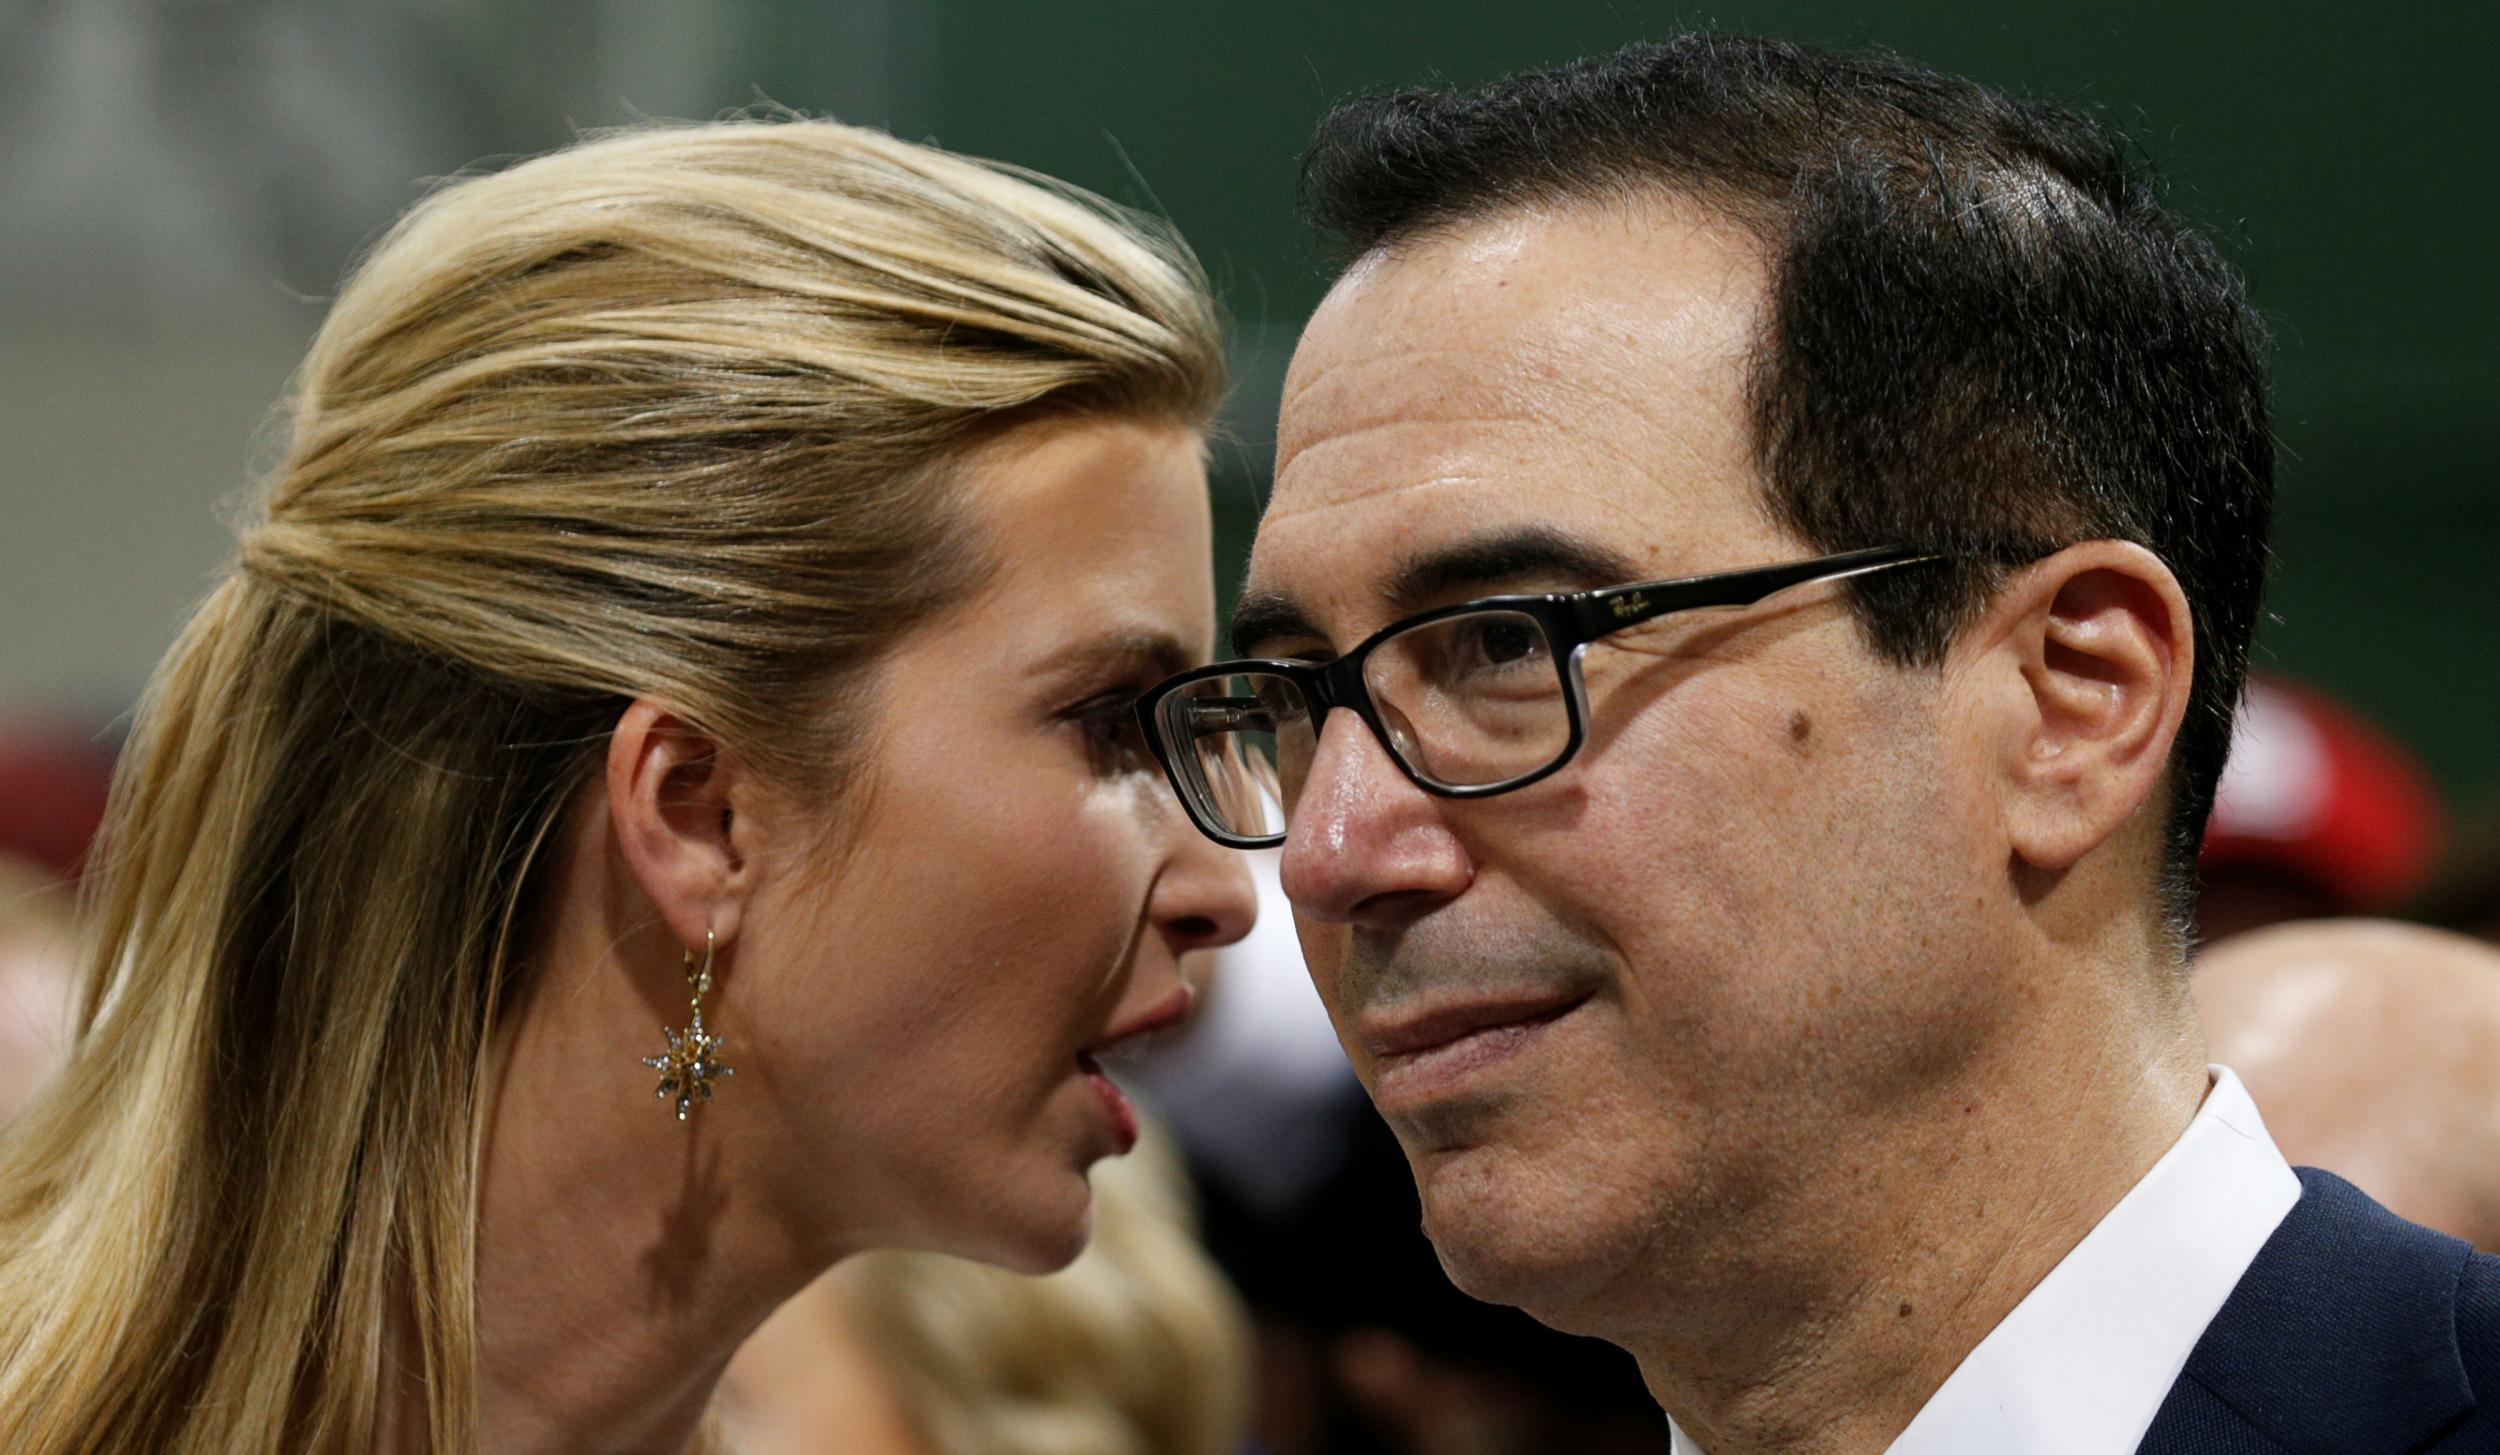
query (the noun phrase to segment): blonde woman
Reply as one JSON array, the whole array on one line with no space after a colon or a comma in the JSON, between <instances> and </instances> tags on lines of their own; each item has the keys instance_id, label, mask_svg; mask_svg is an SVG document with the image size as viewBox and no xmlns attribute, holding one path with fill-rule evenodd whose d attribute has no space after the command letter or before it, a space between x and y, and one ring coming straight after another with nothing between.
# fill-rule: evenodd
<instances>
[{"instance_id":1,"label":"blonde woman","mask_svg":"<svg viewBox=\"0 0 2500 1455\"><path fill-rule=\"evenodd\" d=\"M936 1249L1036 1271L1067 1263L1086 1238L1089 1164L1134 1140L1135 1120L1092 1057L1185 1011L1178 956L1243 934L1252 908L1242 871L1194 835L1134 736L1131 697L1211 644L1201 431L1221 387L1219 338L1194 265L1157 230L1043 180L826 122L642 129L444 188L405 217L346 284L299 375L290 444L220 581L150 685L94 865L88 977L66 1066L0 1141L0 1450L50 1452L680 1451L699 1441L715 1379L745 1334L826 1267L863 1248Z\"/></svg>"}]
</instances>

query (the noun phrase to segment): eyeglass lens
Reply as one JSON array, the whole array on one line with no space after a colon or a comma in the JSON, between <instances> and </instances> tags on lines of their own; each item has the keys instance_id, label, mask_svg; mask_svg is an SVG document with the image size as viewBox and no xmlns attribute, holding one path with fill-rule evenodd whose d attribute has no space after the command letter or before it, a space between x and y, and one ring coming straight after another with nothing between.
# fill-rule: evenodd
<instances>
[{"instance_id":1,"label":"eyeglass lens","mask_svg":"<svg viewBox=\"0 0 2500 1455\"><path fill-rule=\"evenodd\" d=\"M1561 670L1540 621L1522 612L1489 609L1426 622L1376 644L1363 664L1363 679L1391 751L1416 775L1444 788L1484 786L1531 774L1558 760L1570 742L1570 717ZM1301 794L1317 744L1318 723L1297 685L1280 675L1247 672L1192 682L1170 694L1159 707L1166 742L1175 745L1183 786L1204 815L1230 834L1248 839L1280 836Z\"/></svg>"}]
</instances>

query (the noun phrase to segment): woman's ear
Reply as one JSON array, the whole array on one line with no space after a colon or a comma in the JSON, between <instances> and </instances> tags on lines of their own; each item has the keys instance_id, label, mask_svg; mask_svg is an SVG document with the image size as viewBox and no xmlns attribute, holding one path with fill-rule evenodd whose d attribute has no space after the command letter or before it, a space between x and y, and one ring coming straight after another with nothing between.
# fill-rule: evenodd
<instances>
[{"instance_id":1,"label":"woman's ear","mask_svg":"<svg viewBox=\"0 0 2500 1455\"><path fill-rule=\"evenodd\" d=\"M669 707L638 698L627 707L610 737L605 780L607 806L624 863L681 945L701 946L709 935L722 944L733 938L754 878L737 805L751 795L740 765L719 743Z\"/></svg>"},{"instance_id":2,"label":"woman's ear","mask_svg":"<svg viewBox=\"0 0 2500 1455\"><path fill-rule=\"evenodd\" d=\"M2005 708L1998 763L2003 815L2012 851L2031 868L2062 872L2115 834L2165 784L2171 749L2187 708L2195 662L2190 608L2174 575L2153 552L2133 543L2100 539L2070 546L2022 570L1998 593L1973 641L1983 642L2008 689L1993 698Z\"/></svg>"}]
</instances>

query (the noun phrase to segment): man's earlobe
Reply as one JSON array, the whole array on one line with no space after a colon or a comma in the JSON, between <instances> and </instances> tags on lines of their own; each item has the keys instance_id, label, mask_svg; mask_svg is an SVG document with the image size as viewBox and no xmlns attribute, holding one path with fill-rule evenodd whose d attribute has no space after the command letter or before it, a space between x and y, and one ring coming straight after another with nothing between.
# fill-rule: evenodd
<instances>
[{"instance_id":1,"label":"man's earlobe","mask_svg":"<svg viewBox=\"0 0 2500 1455\"><path fill-rule=\"evenodd\" d=\"M720 745L670 708L639 698L626 708L611 736L603 786L619 852L636 882L682 945L701 946L709 934L724 942L734 937L751 876L738 819L739 767Z\"/></svg>"},{"instance_id":2,"label":"man's earlobe","mask_svg":"<svg viewBox=\"0 0 2500 1455\"><path fill-rule=\"evenodd\" d=\"M2173 574L2152 552L2132 543L2102 540L2071 546L2023 570L2000 596L1991 614L2002 614L1995 633L2000 649L2014 653L2023 685L2006 770L2006 820L2014 851L2034 869L2064 870L2114 835L2160 787L2189 696L2194 663L2189 606Z\"/></svg>"}]
</instances>

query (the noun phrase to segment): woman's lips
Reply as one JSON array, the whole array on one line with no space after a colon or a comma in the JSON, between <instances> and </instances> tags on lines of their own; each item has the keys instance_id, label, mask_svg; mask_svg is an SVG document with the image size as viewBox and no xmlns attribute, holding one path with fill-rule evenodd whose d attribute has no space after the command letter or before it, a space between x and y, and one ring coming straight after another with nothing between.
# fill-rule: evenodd
<instances>
[{"instance_id":1,"label":"woman's lips","mask_svg":"<svg viewBox=\"0 0 2500 1455\"><path fill-rule=\"evenodd\" d=\"M1139 1138L1140 1130L1136 1111L1125 1095L1103 1070L1091 1053L1080 1053L1077 1059L1078 1067L1105 1110L1115 1137L1119 1154L1125 1154L1133 1149Z\"/></svg>"},{"instance_id":2,"label":"woman's lips","mask_svg":"<svg viewBox=\"0 0 2500 1455\"><path fill-rule=\"evenodd\" d=\"M1151 1037L1187 1021L1193 1002L1193 990L1183 983L1152 1006L1106 1031L1102 1039L1076 1055L1077 1067L1103 1107L1115 1137L1119 1155L1134 1149L1141 1131L1135 1108L1098 1062L1097 1054L1134 1050Z\"/></svg>"},{"instance_id":3,"label":"woman's lips","mask_svg":"<svg viewBox=\"0 0 2500 1455\"><path fill-rule=\"evenodd\" d=\"M1374 1102L1383 1114L1414 1109L1457 1090L1476 1074L1533 1048L1552 1025L1590 1000L1592 992L1576 991L1568 994L1502 998L1466 1003L1403 1016L1367 1017L1357 1037L1372 1061Z\"/></svg>"},{"instance_id":4,"label":"woman's lips","mask_svg":"<svg viewBox=\"0 0 2500 1455\"><path fill-rule=\"evenodd\" d=\"M1195 994L1189 985L1177 985L1159 1002L1125 1022L1110 1028L1100 1041L1087 1048L1088 1053L1100 1052L1123 1043L1132 1043L1179 1025L1188 1020Z\"/></svg>"}]
</instances>

